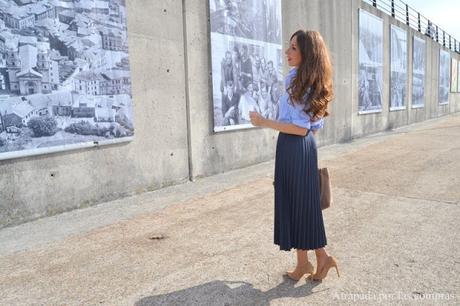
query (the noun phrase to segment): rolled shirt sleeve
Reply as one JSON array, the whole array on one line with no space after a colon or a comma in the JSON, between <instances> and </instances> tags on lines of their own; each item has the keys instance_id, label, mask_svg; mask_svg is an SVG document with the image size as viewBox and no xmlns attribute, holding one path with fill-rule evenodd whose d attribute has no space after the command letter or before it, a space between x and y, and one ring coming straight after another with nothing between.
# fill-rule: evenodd
<instances>
[{"instance_id":1,"label":"rolled shirt sleeve","mask_svg":"<svg viewBox=\"0 0 460 306\"><path fill-rule=\"evenodd\" d=\"M311 124L309 115L303 111L301 107L294 106L292 107L291 118L291 122L296 125L307 129L311 129Z\"/></svg>"},{"instance_id":2,"label":"rolled shirt sleeve","mask_svg":"<svg viewBox=\"0 0 460 306\"><path fill-rule=\"evenodd\" d=\"M305 128L313 130L317 130L322 128L324 124L324 119L321 117L320 119L313 121L311 120L311 116L304 111L302 106L298 105L294 105L296 106L291 106L291 122L296 125Z\"/></svg>"},{"instance_id":3,"label":"rolled shirt sleeve","mask_svg":"<svg viewBox=\"0 0 460 306\"><path fill-rule=\"evenodd\" d=\"M324 119L322 118L318 119L320 120L312 121L311 124L311 129L316 130L323 128L324 124Z\"/></svg>"}]
</instances>

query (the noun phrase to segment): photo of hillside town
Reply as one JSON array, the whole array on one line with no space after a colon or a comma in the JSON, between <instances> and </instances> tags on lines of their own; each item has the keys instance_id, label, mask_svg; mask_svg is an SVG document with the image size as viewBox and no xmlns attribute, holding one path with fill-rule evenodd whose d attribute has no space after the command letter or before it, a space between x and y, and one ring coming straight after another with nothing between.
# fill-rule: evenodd
<instances>
[{"instance_id":1,"label":"photo of hillside town","mask_svg":"<svg viewBox=\"0 0 460 306\"><path fill-rule=\"evenodd\" d=\"M66 145L124 138L130 139L134 132L132 109L131 82L128 53L125 0L0 0L0 159L5 152L22 152L42 148L62 146L64 150Z\"/></svg>"}]
</instances>

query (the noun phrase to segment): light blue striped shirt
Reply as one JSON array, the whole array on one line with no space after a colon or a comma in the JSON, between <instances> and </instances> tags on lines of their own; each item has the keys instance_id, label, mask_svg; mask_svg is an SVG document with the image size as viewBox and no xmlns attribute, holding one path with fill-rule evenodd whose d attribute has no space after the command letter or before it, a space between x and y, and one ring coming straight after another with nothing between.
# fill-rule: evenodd
<instances>
[{"instance_id":1,"label":"light blue striped shirt","mask_svg":"<svg viewBox=\"0 0 460 306\"><path fill-rule=\"evenodd\" d=\"M296 103L295 102L293 106L290 102L290 98L287 90L290 85L291 81L297 72L297 67L290 70L285 79L285 89L284 94L280 97L279 104L279 110L278 121L287 123L291 123L304 128L315 130L322 128L324 124L324 118L311 122L311 113L308 114L303 110L304 106Z\"/></svg>"}]
</instances>

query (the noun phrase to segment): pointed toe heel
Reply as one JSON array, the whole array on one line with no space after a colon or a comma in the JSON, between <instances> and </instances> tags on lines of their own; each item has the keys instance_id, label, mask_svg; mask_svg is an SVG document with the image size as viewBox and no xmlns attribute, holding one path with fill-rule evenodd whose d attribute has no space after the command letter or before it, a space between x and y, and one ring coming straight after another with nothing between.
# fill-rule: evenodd
<instances>
[{"instance_id":1,"label":"pointed toe heel","mask_svg":"<svg viewBox=\"0 0 460 306\"><path fill-rule=\"evenodd\" d=\"M309 262L307 262L307 263L299 268L297 268L293 271L288 271L286 274L287 276L293 280L297 281L301 279L305 274L313 275L314 271L314 269L313 265Z\"/></svg>"},{"instance_id":2,"label":"pointed toe heel","mask_svg":"<svg viewBox=\"0 0 460 306\"><path fill-rule=\"evenodd\" d=\"M334 267L336 270L338 277L340 277L337 261L333 256L328 256L326 262L322 268L321 271L316 271L318 272L314 274L311 279L315 281L320 281L326 277L330 268Z\"/></svg>"}]
</instances>

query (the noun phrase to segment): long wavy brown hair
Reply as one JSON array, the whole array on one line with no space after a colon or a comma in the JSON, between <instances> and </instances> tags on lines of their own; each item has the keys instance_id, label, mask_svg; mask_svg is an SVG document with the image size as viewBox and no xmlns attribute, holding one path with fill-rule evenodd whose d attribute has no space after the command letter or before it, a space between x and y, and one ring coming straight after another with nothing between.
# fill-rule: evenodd
<instances>
[{"instance_id":1,"label":"long wavy brown hair","mask_svg":"<svg viewBox=\"0 0 460 306\"><path fill-rule=\"evenodd\" d=\"M300 30L291 35L291 39L297 37L297 45L301 53L301 61L296 74L287 90L290 96L291 100L299 104L305 105L305 112L311 112L314 118L316 116L325 117L330 114L327 110L328 104L334 99L332 73L332 67L328 51L323 39L319 32L315 31L306 31Z\"/></svg>"}]
</instances>

